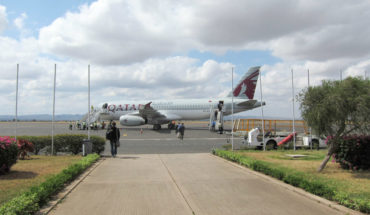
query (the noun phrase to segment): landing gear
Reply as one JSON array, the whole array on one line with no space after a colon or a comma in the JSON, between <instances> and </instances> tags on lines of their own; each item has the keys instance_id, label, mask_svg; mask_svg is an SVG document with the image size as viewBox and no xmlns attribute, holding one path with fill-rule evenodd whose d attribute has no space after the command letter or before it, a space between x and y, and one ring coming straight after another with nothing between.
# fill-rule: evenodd
<instances>
[{"instance_id":1,"label":"landing gear","mask_svg":"<svg viewBox=\"0 0 370 215\"><path fill-rule=\"evenodd\" d=\"M159 124L154 124L153 126L153 130L160 130L161 129L161 125Z\"/></svg>"},{"instance_id":2,"label":"landing gear","mask_svg":"<svg viewBox=\"0 0 370 215\"><path fill-rule=\"evenodd\" d=\"M168 129L170 130L175 129L175 124L171 123L168 124Z\"/></svg>"}]
</instances>

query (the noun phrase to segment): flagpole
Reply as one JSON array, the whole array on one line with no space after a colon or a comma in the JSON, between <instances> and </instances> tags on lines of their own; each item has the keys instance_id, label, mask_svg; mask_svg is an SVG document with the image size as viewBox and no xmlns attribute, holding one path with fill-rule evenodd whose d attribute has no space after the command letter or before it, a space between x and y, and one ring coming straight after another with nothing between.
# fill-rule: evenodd
<instances>
[{"instance_id":1,"label":"flagpole","mask_svg":"<svg viewBox=\"0 0 370 215\"><path fill-rule=\"evenodd\" d=\"M292 83L292 98L293 114L293 140L294 152L296 149L296 145L295 130L295 109L294 100L295 102L294 97L294 83L293 79L294 81L293 74L293 69L291 69Z\"/></svg>"},{"instance_id":2,"label":"flagpole","mask_svg":"<svg viewBox=\"0 0 370 215\"><path fill-rule=\"evenodd\" d=\"M91 115L90 108L90 65L88 65L88 125L87 123L88 131L88 140L90 140L90 113Z\"/></svg>"},{"instance_id":3,"label":"flagpole","mask_svg":"<svg viewBox=\"0 0 370 215\"><path fill-rule=\"evenodd\" d=\"M262 131L263 137L262 135L263 143L263 149L264 151L266 150L265 137L264 139L265 134L264 125L264 117L263 106L262 87L262 73L260 70L260 93L261 97L260 95L261 99L261 109L262 125Z\"/></svg>"},{"instance_id":4,"label":"flagpole","mask_svg":"<svg viewBox=\"0 0 370 215\"><path fill-rule=\"evenodd\" d=\"M15 139L17 143L17 136L18 120L18 86L19 82L18 84L19 78L19 64L17 64L16 80L16 99L15 114Z\"/></svg>"},{"instance_id":5,"label":"flagpole","mask_svg":"<svg viewBox=\"0 0 370 215\"><path fill-rule=\"evenodd\" d=\"M234 125L234 119L233 115L234 111L233 113L234 109L233 111L234 101L233 85L233 72L234 68L232 66L232 90L231 88L232 92L231 90L232 94L231 92L232 96L232 102L231 107L232 113L231 117L232 115L232 128L231 133L232 139L231 137L232 148L232 152L234 149L234 137L233 133Z\"/></svg>"},{"instance_id":6,"label":"flagpole","mask_svg":"<svg viewBox=\"0 0 370 215\"><path fill-rule=\"evenodd\" d=\"M312 144L312 129L313 128L309 127L309 133L310 139L309 137L310 145L311 151L313 147ZM308 80L307 78L308 82L308 90L310 86L310 76L309 69L307 70L307 74Z\"/></svg>"},{"instance_id":7,"label":"flagpole","mask_svg":"<svg viewBox=\"0 0 370 215\"><path fill-rule=\"evenodd\" d=\"M51 151L51 155L54 155L54 128L55 112L55 99L56 83L56 65L55 63L54 72L54 79L53 96L53 107L52 124L52 138Z\"/></svg>"}]
</instances>

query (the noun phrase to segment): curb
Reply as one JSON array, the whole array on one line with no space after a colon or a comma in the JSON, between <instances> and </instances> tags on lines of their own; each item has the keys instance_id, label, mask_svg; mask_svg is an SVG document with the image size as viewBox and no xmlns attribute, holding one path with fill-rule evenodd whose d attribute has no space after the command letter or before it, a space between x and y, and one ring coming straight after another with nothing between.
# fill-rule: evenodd
<instances>
[{"instance_id":1,"label":"curb","mask_svg":"<svg viewBox=\"0 0 370 215\"><path fill-rule=\"evenodd\" d=\"M100 159L88 168L79 176L61 191L59 192L54 196L52 196L50 201L37 212L34 214L39 215L45 215L50 213L62 200L80 184L88 175L106 159L102 157Z\"/></svg>"},{"instance_id":2,"label":"curb","mask_svg":"<svg viewBox=\"0 0 370 215\"><path fill-rule=\"evenodd\" d=\"M225 159L213 154L210 154L210 155L219 159L229 164L242 169L265 180L275 184L283 187L288 190L292 191L312 200L331 208L332 208L344 214L359 215L365 215L365 214L358 211L356 211L341 205L335 202L326 199L315 195L308 192L302 189L283 182L277 179L259 172L252 170L247 167L243 166L239 164Z\"/></svg>"}]
</instances>

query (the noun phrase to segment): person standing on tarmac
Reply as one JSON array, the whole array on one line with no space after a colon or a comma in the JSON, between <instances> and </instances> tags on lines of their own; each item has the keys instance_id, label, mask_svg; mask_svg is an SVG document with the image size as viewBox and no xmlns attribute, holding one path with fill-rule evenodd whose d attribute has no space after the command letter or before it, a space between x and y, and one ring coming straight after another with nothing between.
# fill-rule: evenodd
<instances>
[{"instance_id":1,"label":"person standing on tarmac","mask_svg":"<svg viewBox=\"0 0 370 215\"><path fill-rule=\"evenodd\" d=\"M180 127L179 125L179 131L180 135L179 137L182 141L184 137L185 127L183 122Z\"/></svg>"},{"instance_id":2,"label":"person standing on tarmac","mask_svg":"<svg viewBox=\"0 0 370 215\"><path fill-rule=\"evenodd\" d=\"M116 123L114 122L112 122L112 127L107 129L106 136L107 139L110 140L111 150L112 157L116 157L117 153L117 148L119 144L120 136L120 132L118 128L116 127Z\"/></svg>"}]
</instances>

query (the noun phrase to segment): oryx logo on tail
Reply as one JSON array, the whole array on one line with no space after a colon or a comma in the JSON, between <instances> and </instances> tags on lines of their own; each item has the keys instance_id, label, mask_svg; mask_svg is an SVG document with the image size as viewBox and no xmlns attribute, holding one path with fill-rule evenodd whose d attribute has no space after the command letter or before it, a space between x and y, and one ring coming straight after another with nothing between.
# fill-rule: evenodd
<instances>
[{"instance_id":1,"label":"oryx logo on tail","mask_svg":"<svg viewBox=\"0 0 370 215\"><path fill-rule=\"evenodd\" d=\"M241 79L234 89L232 93L233 93L234 97L238 97L243 98L253 99L257 82L259 74L259 71L260 67L253 67L248 70L248 71ZM231 97L231 91L230 94L229 93L228 97Z\"/></svg>"}]
</instances>

